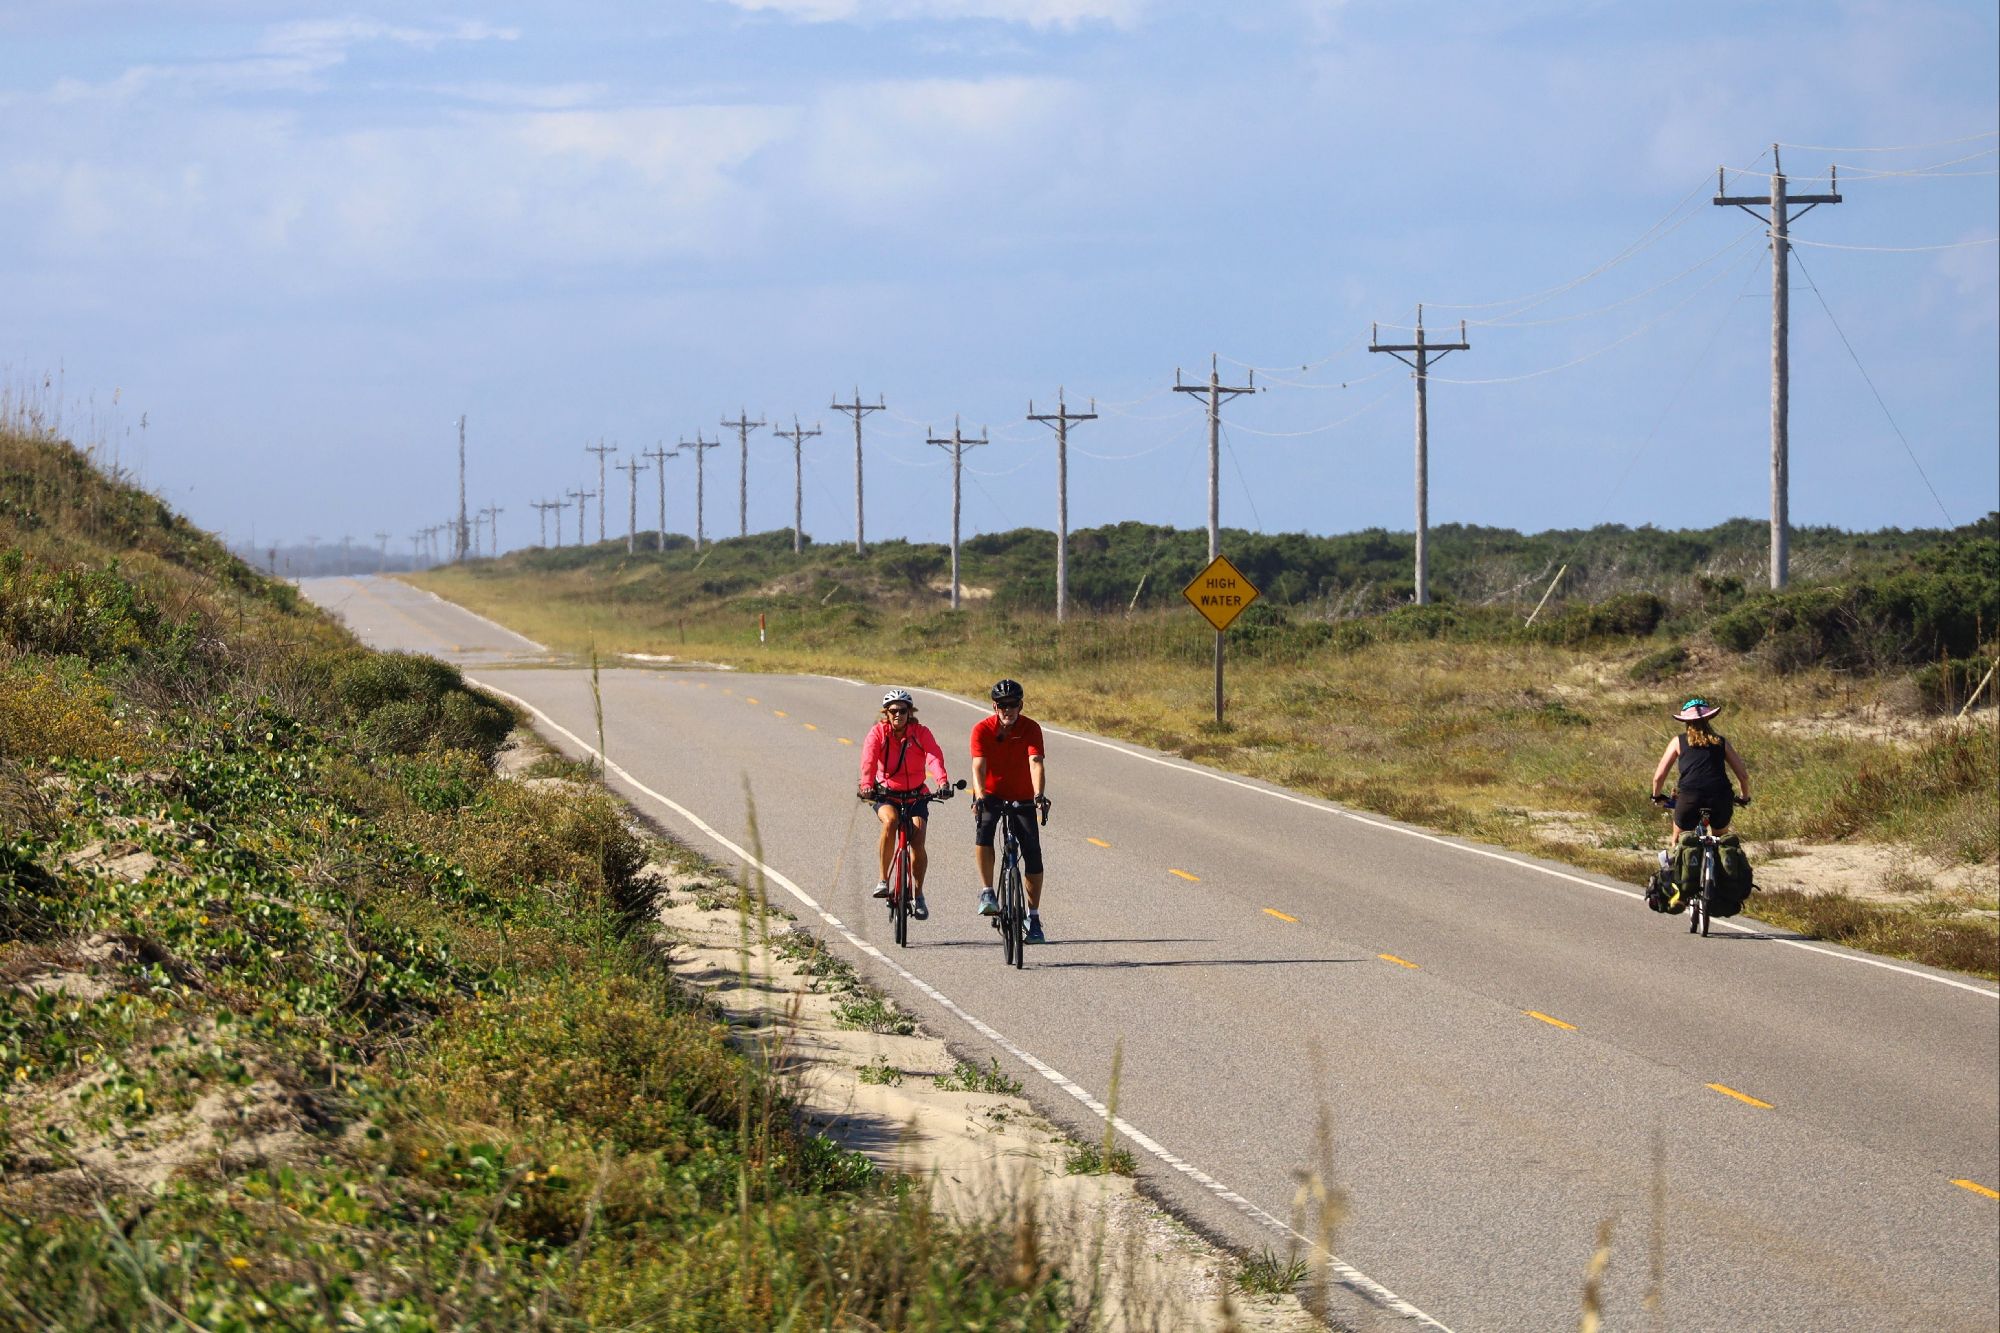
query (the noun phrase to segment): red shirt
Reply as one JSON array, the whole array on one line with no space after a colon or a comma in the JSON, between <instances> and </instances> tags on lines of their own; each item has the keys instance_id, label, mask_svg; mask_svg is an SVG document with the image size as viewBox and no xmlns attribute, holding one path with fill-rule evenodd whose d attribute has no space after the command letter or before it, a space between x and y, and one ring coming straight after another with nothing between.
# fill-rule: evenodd
<instances>
[{"instance_id":1,"label":"red shirt","mask_svg":"<svg viewBox=\"0 0 2000 1333\"><path fill-rule=\"evenodd\" d=\"M1035 796L1029 761L1030 757L1044 755L1042 730L1037 722L1024 715L1019 717L1004 738L1000 733L1000 719L997 714L988 716L973 727L970 738L970 751L973 757L986 759L985 794L1007 801L1029 800Z\"/></svg>"}]
</instances>

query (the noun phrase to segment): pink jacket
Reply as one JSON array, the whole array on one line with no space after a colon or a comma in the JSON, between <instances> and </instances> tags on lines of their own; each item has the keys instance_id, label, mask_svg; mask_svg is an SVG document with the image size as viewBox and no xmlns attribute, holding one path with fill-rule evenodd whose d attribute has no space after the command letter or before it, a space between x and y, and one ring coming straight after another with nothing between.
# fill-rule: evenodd
<instances>
[{"instance_id":1,"label":"pink jacket","mask_svg":"<svg viewBox=\"0 0 2000 1333\"><path fill-rule=\"evenodd\" d=\"M862 789L877 784L895 791L908 791L945 785L949 781L942 752L932 732L920 723L912 721L907 724L904 738L897 740L888 722L878 722L866 736L861 755L859 785Z\"/></svg>"}]
</instances>

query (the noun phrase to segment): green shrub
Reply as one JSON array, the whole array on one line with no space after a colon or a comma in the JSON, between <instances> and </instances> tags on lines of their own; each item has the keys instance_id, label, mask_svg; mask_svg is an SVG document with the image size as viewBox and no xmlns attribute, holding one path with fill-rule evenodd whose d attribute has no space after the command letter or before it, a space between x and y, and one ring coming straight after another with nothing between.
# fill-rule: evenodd
<instances>
[{"instance_id":1,"label":"green shrub","mask_svg":"<svg viewBox=\"0 0 2000 1333\"><path fill-rule=\"evenodd\" d=\"M1981 655L1926 664L1914 673L1914 682L1926 705L1941 712L1955 712L1964 706L1970 693L1980 685L1994 666L1994 657ZM1990 683L1985 697L1990 701L1993 697Z\"/></svg>"},{"instance_id":2,"label":"green shrub","mask_svg":"<svg viewBox=\"0 0 2000 1333\"><path fill-rule=\"evenodd\" d=\"M1686 670L1689 662L1689 654L1685 645L1675 644L1647 655L1634 664L1628 671L1628 677L1636 683L1656 684L1679 676Z\"/></svg>"},{"instance_id":3,"label":"green shrub","mask_svg":"<svg viewBox=\"0 0 2000 1333\"><path fill-rule=\"evenodd\" d=\"M415 753L431 747L464 749L489 760L514 724L511 711L497 701L466 686L458 669L431 657L414 654L390 653L356 657L338 667L333 690L356 725L361 743L372 753Z\"/></svg>"}]
</instances>

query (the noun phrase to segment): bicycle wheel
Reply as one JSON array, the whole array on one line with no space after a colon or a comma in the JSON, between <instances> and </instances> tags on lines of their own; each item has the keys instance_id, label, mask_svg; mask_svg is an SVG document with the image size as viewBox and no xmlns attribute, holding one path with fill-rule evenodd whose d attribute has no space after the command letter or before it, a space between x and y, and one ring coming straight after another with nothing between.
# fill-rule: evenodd
<instances>
[{"instance_id":1,"label":"bicycle wheel","mask_svg":"<svg viewBox=\"0 0 2000 1333\"><path fill-rule=\"evenodd\" d=\"M890 891L889 901L895 942L898 946L907 947L910 891L910 853L906 842L899 836L891 864Z\"/></svg>"},{"instance_id":2,"label":"bicycle wheel","mask_svg":"<svg viewBox=\"0 0 2000 1333\"><path fill-rule=\"evenodd\" d=\"M1017 969L1024 964L1026 912L1022 881L1017 859L1010 855L1002 875L1002 928L1006 943L1006 961Z\"/></svg>"},{"instance_id":3,"label":"bicycle wheel","mask_svg":"<svg viewBox=\"0 0 2000 1333\"><path fill-rule=\"evenodd\" d=\"M1716 853L1712 846L1704 849L1700 887L1697 904L1699 915L1700 933L1705 939L1709 934L1710 905L1716 881Z\"/></svg>"}]
</instances>

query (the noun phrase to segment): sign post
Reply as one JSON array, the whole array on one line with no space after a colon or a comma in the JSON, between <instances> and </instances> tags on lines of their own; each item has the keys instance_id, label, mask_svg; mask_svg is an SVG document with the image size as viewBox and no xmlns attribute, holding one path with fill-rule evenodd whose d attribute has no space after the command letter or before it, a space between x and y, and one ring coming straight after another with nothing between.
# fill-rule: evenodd
<instances>
[{"instance_id":1,"label":"sign post","mask_svg":"<svg viewBox=\"0 0 2000 1333\"><path fill-rule=\"evenodd\" d=\"M1224 722L1224 630L1260 596L1260 591L1223 556L1219 554L1183 590L1183 595L1215 628L1214 675L1215 722L1219 728Z\"/></svg>"}]
</instances>

